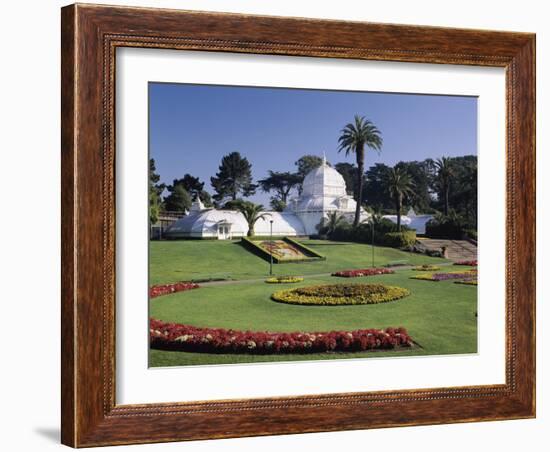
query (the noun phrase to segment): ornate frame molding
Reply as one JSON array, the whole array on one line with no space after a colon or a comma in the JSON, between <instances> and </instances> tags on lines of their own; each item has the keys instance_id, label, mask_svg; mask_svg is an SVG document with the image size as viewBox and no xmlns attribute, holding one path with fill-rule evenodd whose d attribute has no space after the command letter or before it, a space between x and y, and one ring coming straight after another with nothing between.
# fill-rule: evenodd
<instances>
[{"instance_id":1,"label":"ornate frame molding","mask_svg":"<svg viewBox=\"0 0 550 452\"><path fill-rule=\"evenodd\" d=\"M291 433L533 417L535 413L535 36L530 34L286 18L84 5L77 4L62 8L62 430L62 442L73 447ZM506 299L506 384L498 385L218 401L119 406L115 404L115 134L115 68L117 47L135 47L270 54L506 67L507 140Z\"/></svg>"}]
</instances>

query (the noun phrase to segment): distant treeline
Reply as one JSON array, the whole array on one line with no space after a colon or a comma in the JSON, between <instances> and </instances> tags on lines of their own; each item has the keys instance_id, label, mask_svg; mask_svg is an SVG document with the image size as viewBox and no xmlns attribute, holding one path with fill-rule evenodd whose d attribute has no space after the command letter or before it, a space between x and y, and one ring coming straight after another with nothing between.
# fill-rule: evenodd
<instances>
[{"instance_id":1,"label":"distant treeline","mask_svg":"<svg viewBox=\"0 0 550 452\"><path fill-rule=\"evenodd\" d=\"M397 213L395 186L400 183L391 178L400 177L405 189L401 189L401 214L412 208L418 213L439 213L443 216L457 216L470 228L477 228L477 156L467 156L399 162L393 167L380 163L368 167L363 176L362 203L370 209L383 214ZM224 207L227 202L250 197L260 190L271 194L271 209L279 211L284 209L291 195L300 193L305 175L322 164L322 159L314 155L304 155L295 162L292 171L284 172L269 171L265 178L255 181L252 177L252 164L238 152L232 152L222 157L217 174L210 179L214 191L212 195L204 189L204 182L190 174L185 174L170 185L160 183L160 177L156 172L154 159L150 160L150 219L155 224L159 210L176 211L186 211L190 209L192 201L198 197L205 206ZM358 170L356 165L348 162L339 162L333 166L344 178L349 195L358 200Z\"/></svg>"}]
</instances>

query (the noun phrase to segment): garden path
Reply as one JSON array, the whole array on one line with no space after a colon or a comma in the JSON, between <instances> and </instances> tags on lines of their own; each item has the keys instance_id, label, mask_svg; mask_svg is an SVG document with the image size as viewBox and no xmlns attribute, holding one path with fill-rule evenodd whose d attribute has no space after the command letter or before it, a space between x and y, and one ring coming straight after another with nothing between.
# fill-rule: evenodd
<instances>
[{"instance_id":1,"label":"garden path","mask_svg":"<svg viewBox=\"0 0 550 452\"><path fill-rule=\"evenodd\" d=\"M216 286L228 285L233 284L251 284L265 281L269 277L267 274L265 277L253 279L235 280L227 280L215 281L199 282L201 287ZM312 278L319 277L323 277L330 276L332 273L320 273L318 274L311 274L304 275L302 276ZM411 268L416 267L413 265L406 265L393 268L394 271L410 270ZM454 262L439 263L438 266L445 266L452 265Z\"/></svg>"}]
</instances>

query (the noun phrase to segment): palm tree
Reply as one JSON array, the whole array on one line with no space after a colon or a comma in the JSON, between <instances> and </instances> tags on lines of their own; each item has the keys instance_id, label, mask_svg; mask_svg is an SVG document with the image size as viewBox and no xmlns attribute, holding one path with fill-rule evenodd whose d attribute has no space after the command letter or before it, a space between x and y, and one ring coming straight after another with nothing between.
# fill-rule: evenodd
<instances>
[{"instance_id":1,"label":"palm tree","mask_svg":"<svg viewBox=\"0 0 550 452\"><path fill-rule=\"evenodd\" d=\"M389 168L385 180L386 190L395 203L397 219L397 225L398 231L401 231L401 213L404 196L411 194L413 189L413 182L409 174L399 167Z\"/></svg>"},{"instance_id":2,"label":"palm tree","mask_svg":"<svg viewBox=\"0 0 550 452\"><path fill-rule=\"evenodd\" d=\"M368 219L362 221L362 223L367 224L371 224L378 225L383 219L383 213L381 209L377 207L377 208L369 206L365 206L365 210L371 215Z\"/></svg>"},{"instance_id":3,"label":"palm tree","mask_svg":"<svg viewBox=\"0 0 550 452\"><path fill-rule=\"evenodd\" d=\"M323 218L322 222L323 226L327 232L329 236L334 232L341 223L345 221L345 216L341 214L340 215L337 211L333 211L328 213L327 217Z\"/></svg>"},{"instance_id":4,"label":"palm tree","mask_svg":"<svg viewBox=\"0 0 550 452\"><path fill-rule=\"evenodd\" d=\"M357 172L358 183L357 184L357 203L354 221L354 226L359 225L363 191L365 146L375 150L380 151L383 142L381 133L373 123L361 116L355 114L354 119L354 123L349 123L341 130L341 134L338 140L339 146L338 152L345 150L346 156L355 152L358 171Z\"/></svg>"},{"instance_id":5,"label":"palm tree","mask_svg":"<svg viewBox=\"0 0 550 452\"><path fill-rule=\"evenodd\" d=\"M242 213L248 225L248 229L247 236L251 238L254 234L254 227L256 222L260 219L264 219L271 215L267 213L262 213L263 208L264 209L263 205L259 205L248 201L243 201L236 205L236 209Z\"/></svg>"},{"instance_id":6,"label":"palm tree","mask_svg":"<svg viewBox=\"0 0 550 452\"><path fill-rule=\"evenodd\" d=\"M435 166L437 170L437 177L442 191L444 196L444 215L447 216L449 212L449 196L451 181L455 175L454 170L451 159L447 157L443 157L435 161Z\"/></svg>"}]
</instances>

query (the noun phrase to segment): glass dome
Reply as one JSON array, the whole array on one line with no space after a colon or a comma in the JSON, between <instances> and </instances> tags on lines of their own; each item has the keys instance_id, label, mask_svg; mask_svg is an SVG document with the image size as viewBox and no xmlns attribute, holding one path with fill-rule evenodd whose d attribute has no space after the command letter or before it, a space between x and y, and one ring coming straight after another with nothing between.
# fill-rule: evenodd
<instances>
[{"instance_id":1,"label":"glass dome","mask_svg":"<svg viewBox=\"0 0 550 452\"><path fill-rule=\"evenodd\" d=\"M346 196L346 185L344 179L340 173L330 166L324 161L322 165L308 173L304 179L302 195L304 197L324 197L328 196L333 197L337 197Z\"/></svg>"}]
</instances>

